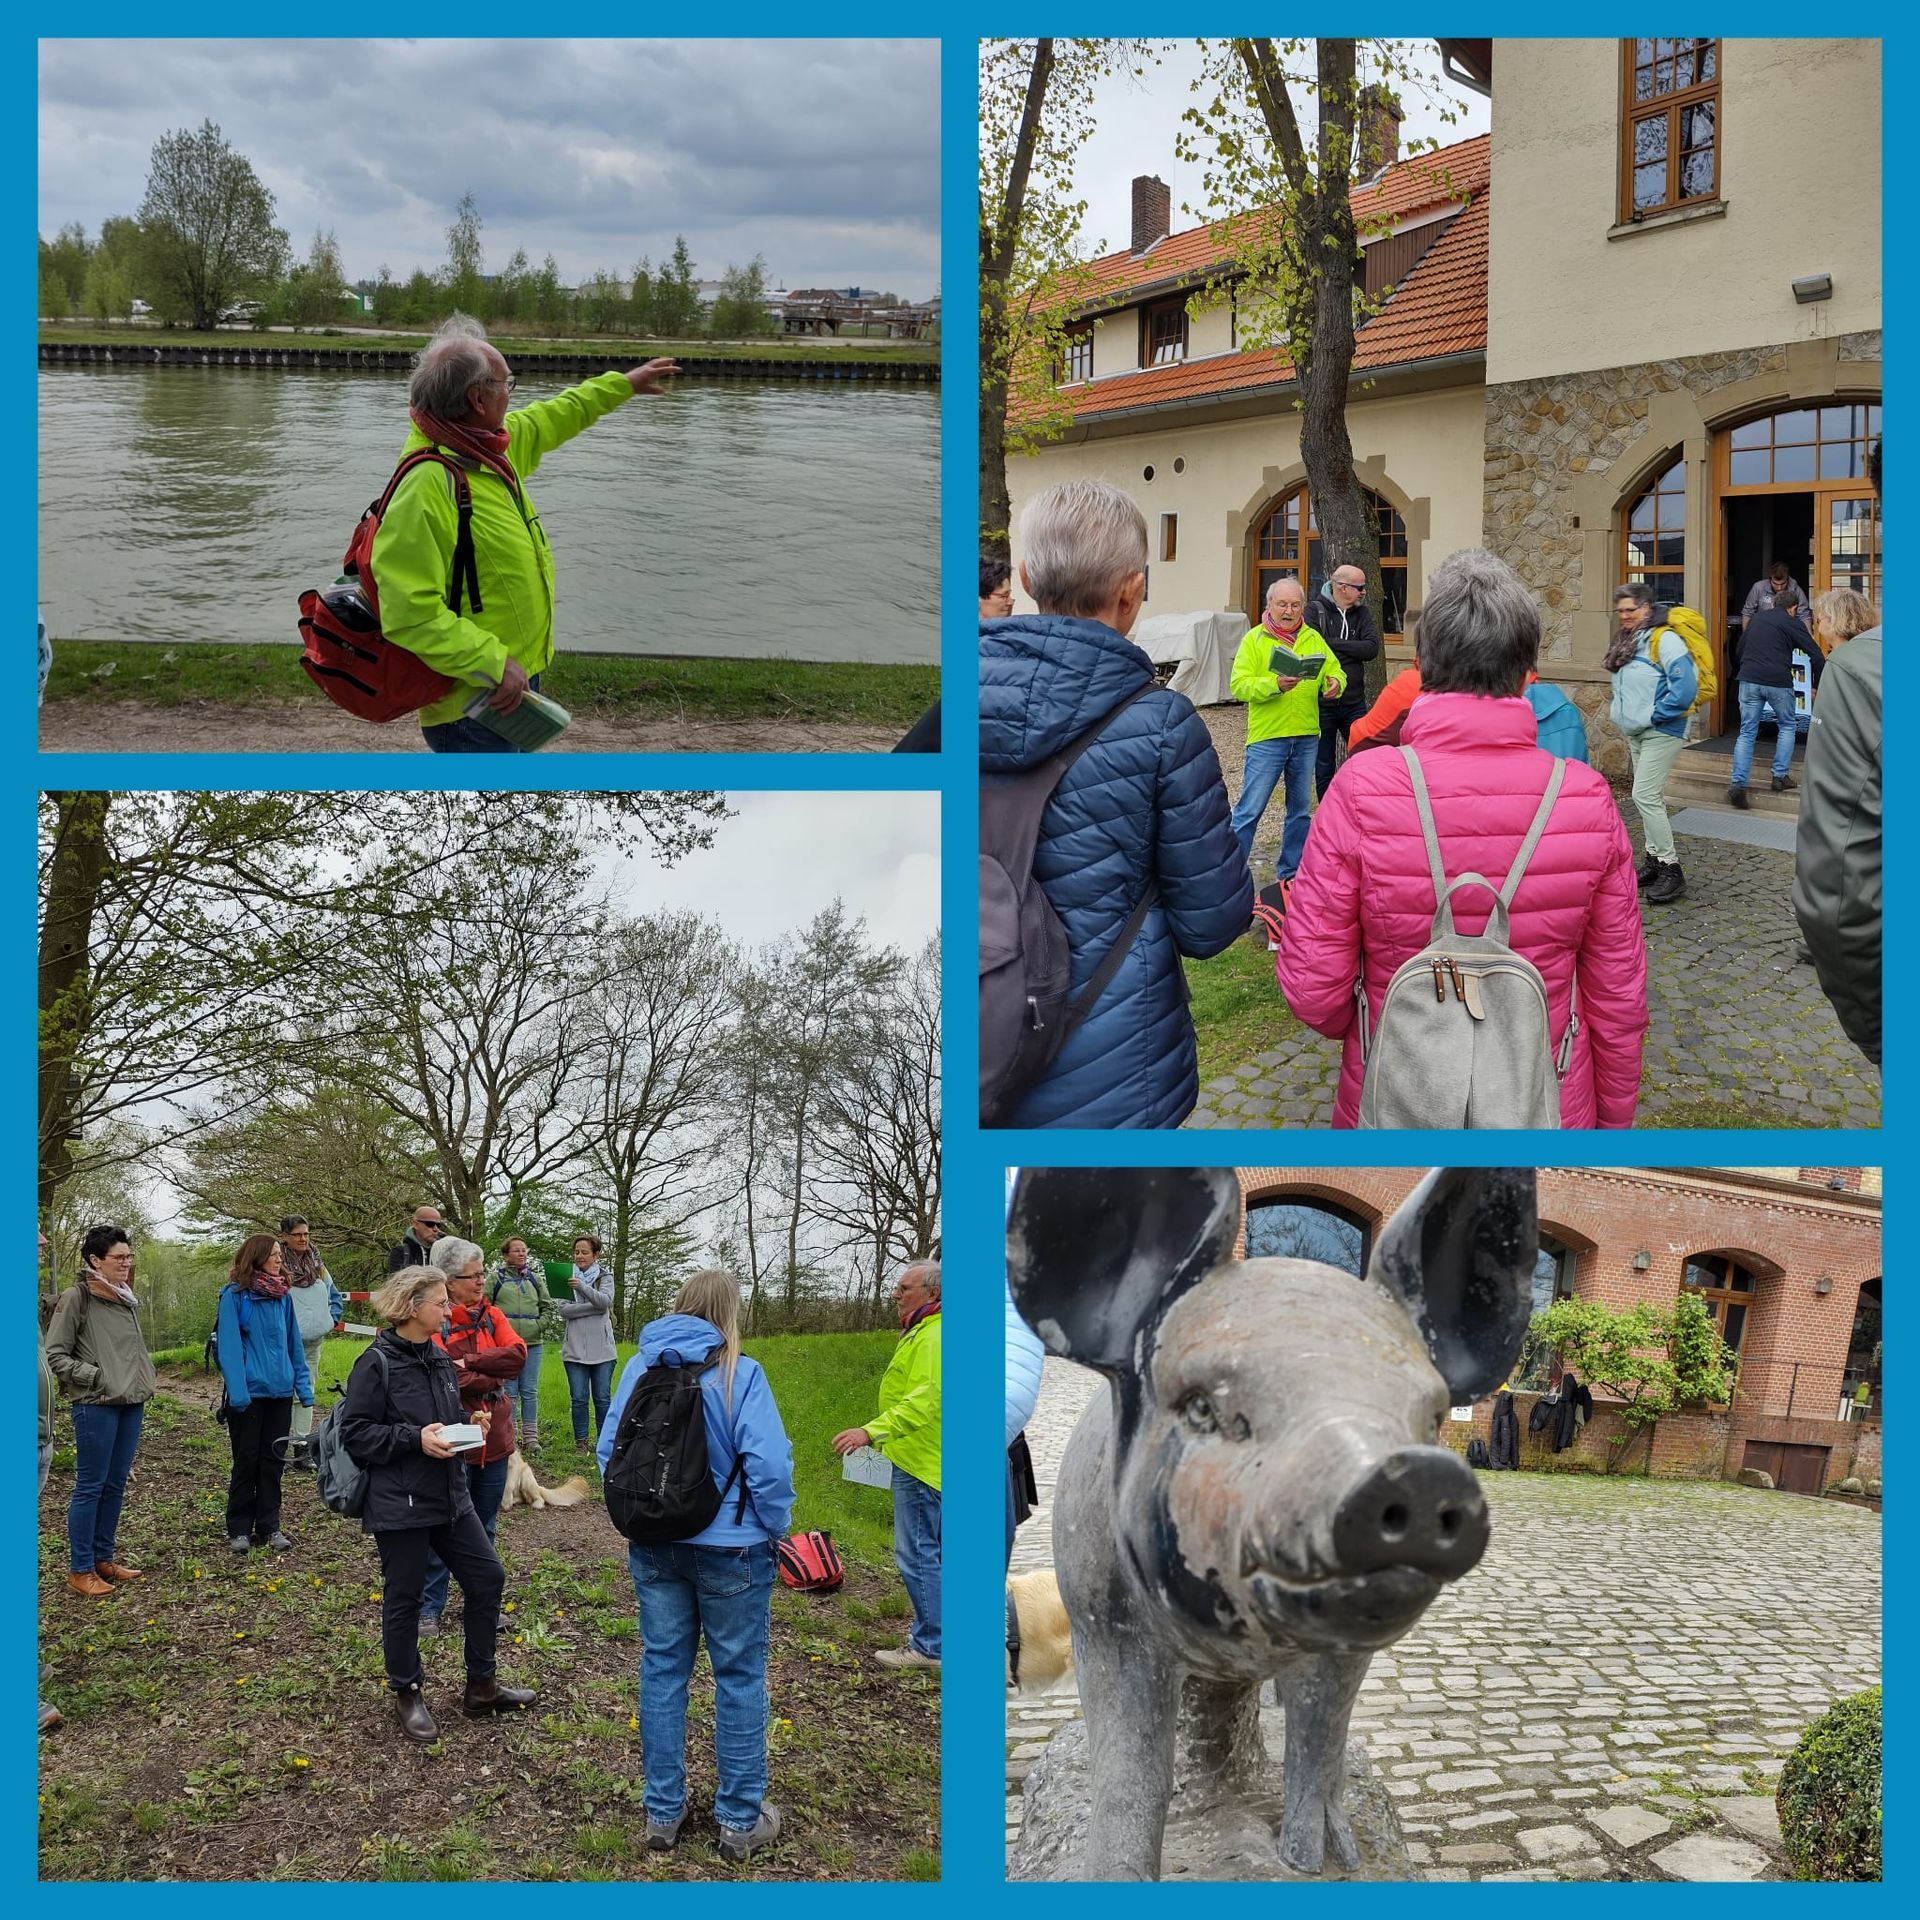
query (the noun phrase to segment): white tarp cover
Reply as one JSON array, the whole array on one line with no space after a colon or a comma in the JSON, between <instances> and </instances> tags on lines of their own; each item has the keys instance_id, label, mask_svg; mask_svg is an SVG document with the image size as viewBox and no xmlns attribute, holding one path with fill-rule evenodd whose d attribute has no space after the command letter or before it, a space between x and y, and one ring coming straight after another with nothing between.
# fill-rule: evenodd
<instances>
[{"instance_id":1,"label":"white tarp cover","mask_svg":"<svg viewBox=\"0 0 1920 1920\"><path fill-rule=\"evenodd\" d=\"M1175 665L1171 686L1188 697L1199 708L1231 701L1229 682L1234 655L1250 624L1239 612L1229 611L1154 615L1139 619L1130 638L1159 666Z\"/></svg>"}]
</instances>

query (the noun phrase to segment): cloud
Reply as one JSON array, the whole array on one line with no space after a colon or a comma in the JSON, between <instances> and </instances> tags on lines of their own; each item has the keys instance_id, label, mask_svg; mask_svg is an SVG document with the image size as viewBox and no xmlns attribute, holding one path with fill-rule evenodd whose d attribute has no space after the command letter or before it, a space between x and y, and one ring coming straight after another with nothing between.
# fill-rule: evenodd
<instances>
[{"instance_id":1,"label":"cloud","mask_svg":"<svg viewBox=\"0 0 1920 1920\"><path fill-rule=\"evenodd\" d=\"M213 119L274 193L279 219L302 254L316 227L336 230L350 277L372 277L384 262L398 277L445 263L445 231L464 192L481 210L487 270L499 270L518 246L536 263L551 251L566 280L666 256L683 232L704 278L763 253L774 277L790 284L865 284L923 297L938 286L939 52L937 41L41 41L38 216L43 234L77 220L93 234L105 218L138 210L153 146L165 133Z\"/></svg>"}]
</instances>

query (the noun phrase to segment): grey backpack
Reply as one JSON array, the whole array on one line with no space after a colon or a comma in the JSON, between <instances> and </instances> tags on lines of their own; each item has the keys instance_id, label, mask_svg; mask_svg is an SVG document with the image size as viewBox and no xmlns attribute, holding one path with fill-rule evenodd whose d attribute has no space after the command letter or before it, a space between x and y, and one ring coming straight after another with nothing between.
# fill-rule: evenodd
<instances>
[{"instance_id":1,"label":"grey backpack","mask_svg":"<svg viewBox=\"0 0 1920 1920\"><path fill-rule=\"evenodd\" d=\"M318 1495L324 1507L343 1518L359 1518L363 1513L368 1483L368 1471L347 1452L341 1434L344 1406L336 1407L319 1427L313 1441L313 1461ZM382 1373L384 1390L387 1374L386 1356L376 1347L369 1347L358 1364L375 1364Z\"/></svg>"},{"instance_id":2,"label":"grey backpack","mask_svg":"<svg viewBox=\"0 0 1920 1920\"><path fill-rule=\"evenodd\" d=\"M1359 1119L1361 1127L1488 1128L1558 1128L1561 1086L1578 1032L1577 1003L1557 1051L1552 1041L1545 984L1537 969L1508 945L1509 908L1540 840L1564 779L1565 761L1555 758L1545 792L1480 936L1456 933L1450 895L1463 886L1494 887L1478 872L1447 880L1424 775L1413 749L1403 746L1432 875L1436 905L1429 944L1397 969L1388 983L1378 1021L1370 1027L1363 968L1356 992L1364 1073Z\"/></svg>"}]
</instances>

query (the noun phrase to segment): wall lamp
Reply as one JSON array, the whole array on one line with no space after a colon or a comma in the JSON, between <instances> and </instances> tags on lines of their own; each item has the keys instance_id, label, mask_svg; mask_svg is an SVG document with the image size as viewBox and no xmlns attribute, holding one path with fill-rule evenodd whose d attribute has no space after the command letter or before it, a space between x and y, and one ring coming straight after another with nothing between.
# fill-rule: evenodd
<instances>
[{"instance_id":1,"label":"wall lamp","mask_svg":"<svg viewBox=\"0 0 1920 1920\"><path fill-rule=\"evenodd\" d=\"M1635 1271L1647 1271L1651 1265L1650 1253L1645 1250L1639 1250L1634 1253L1631 1264Z\"/></svg>"},{"instance_id":2,"label":"wall lamp","mask_svg":"<svg viewBox=\"0 0 1920 1920\"><path fill-rule=\"evenodd\" d=\"M1825 1296L1832 1292L1834 1283L1831 1276L1823 1274L1816 1279L1814 1289L1816 1295Z\"/></svg>"},{"instance_id":3,"label":"wall lamp","mask_svg":"<svg viewBox=\"0 0 1920 1920\"><path fill-rule=\"evenodd\" d=\"M1795 279L1792 283L1792 290L1797 303L1810 304L1830 299L1833 294L1833 282L1831 274L1818 274Z\"/></svg>"}]
</instances>

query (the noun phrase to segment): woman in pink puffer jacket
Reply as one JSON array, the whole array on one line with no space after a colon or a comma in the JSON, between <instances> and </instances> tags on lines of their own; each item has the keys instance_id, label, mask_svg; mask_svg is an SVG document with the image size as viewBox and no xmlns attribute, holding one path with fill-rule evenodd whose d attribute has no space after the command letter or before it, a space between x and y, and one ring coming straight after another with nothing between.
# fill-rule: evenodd
<instances>
[{"instance_id":1,"label":"woman in pink puffer jacket","mask_svg":"<svg viewBox=\"0 0 1920 1920\"><path fill-rule=\"evenodd\" d=\"M1511 568L1481 548L1452 554L1432 576L1418 631L1422 691L1405 720L1402 739L1420 757L1448 878L1473 871L1503 881L1538 807L1554 762L1535 742L1536 722L1523 690L1538 654L1539 620L1531 598ZM1625 1128L1634 1123L1647 1017L1645 952L1633 852L1607 781L1591 768L1568 761L1559 797L1512 904L1510 944L1543 975L1555 1045L1567 1028L1577 981L1580 1029L1561 1092L1562 1126ZM1333 1125L1352 1128L1358 1119L1363 1074L1353 986L1363 973L1373 1022L1395 969L1429 943L1436 902L1408 768L1398 752L1372 752L1346 761L1315 813L1303 862L1289 892L1276 972L1291 1011L1311 1028L1345 1043ZM1482 933L1494 896L1469 887L1454 894L1456 926L1461 934Z\"/></svg>"}]
</instances>

